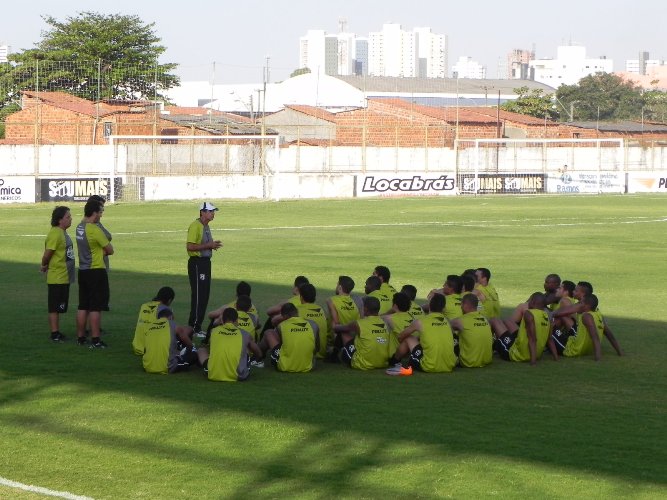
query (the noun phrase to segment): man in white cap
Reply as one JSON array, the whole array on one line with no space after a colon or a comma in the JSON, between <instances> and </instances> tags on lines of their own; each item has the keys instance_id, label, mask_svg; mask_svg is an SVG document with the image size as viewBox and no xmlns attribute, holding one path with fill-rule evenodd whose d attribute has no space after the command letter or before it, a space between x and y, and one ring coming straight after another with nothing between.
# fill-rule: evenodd
<instances>
[{"instance_id":1,"label":"man in white cap","mask_svg":"<svg viewBox=\"0 0 667 500\"><path fill-rule=\"evenodd\" d=\"M212 251L222 247L222 242L218 240L213 240L209 226L209 222L213 220L218 209L209 202L203 202L200 207L200 216L189 225L186 246L189 257L188 264L188 273L191 290L191 306L188 324L193 328L195 335L202 337L206 335L202 330L202 323L206 317L206 311L210 294L211 274L211 261Z\"/></svg>"}]
</instances>

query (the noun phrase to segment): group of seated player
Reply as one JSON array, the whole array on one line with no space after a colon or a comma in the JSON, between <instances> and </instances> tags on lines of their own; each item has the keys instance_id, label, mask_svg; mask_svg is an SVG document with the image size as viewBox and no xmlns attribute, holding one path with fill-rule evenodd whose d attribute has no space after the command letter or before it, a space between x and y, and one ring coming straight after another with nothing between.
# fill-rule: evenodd
<instances>
[{"instance_id":1,"label":"group of seated player","mask_svg":"<svg viewBox=\"0 0 667 500\"><path fill-rule=\"evenodd\" d=\"M285 372L309 372L318 360L341 363L360 370L385 369L388 375L411 375L414 370L426 372L450 372L456 367L482 367L492 362L494 350L504 360L535 364L547 350L556 361L560 356L580 356L592 354L597 361L601 356L600 339L605 336L620 356L622 351L598 308L598 301L589 282L562 281L555 273L545 277L544 292L535 292L506 319L500 319L500 304L497 292L490 282L491 272L485 268L465 270L462 275L449 275L441 288L431 290L424 305L416 304L416 287L407 284L398 293L390 284L390 271L384 266L378 266L365 282L364 295L352 294L356 283L348 276L340 276L333 296L326 299L326 310L316 303L316 287L303 275L295 279L291 297L268 308L266 323L260 323L258 310L252 302L250 285L243 281L237 285L236 299L209 313L210 324L200 346L194 346L192 328L176 325L170 307L174 297L174 289L163 287L153 300L142 305L132 345L135 354L142 356L144 369L151 373L174 373L196 365L202 366L210 381L242 381L248 378L252 367L263 367L266 356L277 370Z\"/></svg>"}]
</instances>

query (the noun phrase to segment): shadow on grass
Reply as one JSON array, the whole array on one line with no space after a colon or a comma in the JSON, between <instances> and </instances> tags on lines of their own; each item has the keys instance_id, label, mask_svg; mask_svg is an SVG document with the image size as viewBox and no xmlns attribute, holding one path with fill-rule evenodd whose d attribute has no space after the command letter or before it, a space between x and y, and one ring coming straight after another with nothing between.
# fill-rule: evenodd
<instances>
[{"instance_id":1,"label":"shadow on grass","mask_svg":"<svg viewBox=\"0 0 667 500\"><path fill-rule=\"evenodd\" d=\"M105 447L161 457L182 455L185 462L194 466L216 463L215 453L194 448L178 449L152 441L91 430L72 432L72 428L39 413L39 405L25 413L11 408L38 400L42 391L62 382L79 384L87 391L115 392L122 396L157 398L190 406L207 416L234 411L270 421L278 429L284 423L308 430L304 437L285 442L280 456L253 457L219 465L221 472L230 468L241 472L252 462L255 468L254 479L232 495L240 496L255 485L299 479L303 491L319 491L322 496L405 496L399 486L383 485L366 492L350 480L366 471L395 465L383 450L393 442L428 448L431 458L482 455L632 481L667 484L663 436L665 415L664 324L617 318L609 318L628 356L619 359L605 343L603 361L597 364L590 358L554 362L545 356L536 368L494 360L492 366L479 370L458 370L452 374L389 378L380 371L361 373L336 365L321 364L311 375L281 375L268 368L254 372L248 384L211 384L197 371L161 378L143 373L140 359L132 355L130 347L138 306L164 284L176 288L175 312L182 323L187 316L189 293L186 277L112 272L112 311L102 317L109 349L103 352L93 352L70 343L52 346L47 339L45 304L46 288L38 278L3 286L6 331L0 338L1 351L8 354L1 369L4 377L0 416L4 426L20 433L36 430ZM289 288L253 282L253 297L261 309L289 294ZM232 299L235 282L214 280L211 307ZM62 322L72 337L77 288L72 288L70 310ZM11 262L13 275L34 276L35 269ZM369 441L362 448L353 445L360 436ZM312 466L317 460L328 465L323 471ZM16 380L31 380L28 385L13 385ZM331 293L320 289L320 300Z\"/></svg>"}]
</instances>

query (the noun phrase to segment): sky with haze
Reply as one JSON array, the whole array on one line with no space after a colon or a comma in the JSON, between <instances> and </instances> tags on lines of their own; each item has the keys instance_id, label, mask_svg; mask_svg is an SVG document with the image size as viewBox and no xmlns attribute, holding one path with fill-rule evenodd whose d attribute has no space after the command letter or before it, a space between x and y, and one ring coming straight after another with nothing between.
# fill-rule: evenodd
<instances>
[{"instance_id":1,"label":"sky with haze","mask_svg":"<svg viewBox=\"0 0 667 500\"><path fill-rule=\"evenodd\" d=\"M667 17L667 2L663 0L607 1L563 0L554 2L509 0L504 2L480 0L471 3L445 0L337 0L333 1L277 0L235 0L171 2L148 0L118 0L108 3L95 3L78 0L33 0L28 4L5 0L0 13L0 44L9 44L14 52L33 47L47 27L40 16L50 15L61 21L87 10L107 14L118 13L138 16L146 23L155 23L154 29L167 50L161 61L179 63L178 75L185 81L214 79L215 83L248 83L261 81L268 55L271 81L285 80L298 65L299 38L309 29L322 29L330 33L339 32L339 19L347 20L347 31L366 37L370 31L380 31L384 22L400 23L405 31L422 26L430 26L435 33L449 35L449 70L460 56L469 56L487 66L487 77L496 79L500 62L512 48L535 49L537 58L555 57L557 45L576 44L586 46L588 58L603 56L614 60L614 71L625 70L625 59L637 59L639 51L649 51L651 59L667 59L667 38L664 34Z\"/></svg>"}]
</instances>

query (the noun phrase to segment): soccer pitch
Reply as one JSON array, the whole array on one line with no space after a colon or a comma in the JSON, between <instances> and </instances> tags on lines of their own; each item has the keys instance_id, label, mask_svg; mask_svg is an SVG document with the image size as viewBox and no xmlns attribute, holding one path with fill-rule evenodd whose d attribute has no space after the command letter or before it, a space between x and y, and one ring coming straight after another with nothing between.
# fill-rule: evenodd
<instances>
[{"instance_id":1,"label":"soccer pitch","mask_svg":"<svg viewBox=\"0 0 667 500\"><path fill-rule=\"evenodd\" d=\"M213 201L220 209L211 225L214 238L223 240L224 247L214 254L210 309L233 299L235 285L241 278L253 284L252 298L261 310L289 296L293 277L303 273L317 286L319 304L332 294L339 274L353 276L359 293L376 264L390 267L393 285L414 284L422 301L430 289L441 286L446 275L472 267L489 267L505 313L542 287L545 274L556 272L564 279L591 281L608 321L626 355L619 358L605 339L602 360L542 358L536 367L494 359L491 367L390 378L383 371L358 372L339 365L321 364L310 374L281 374L268 367L253 372L248 383L209 383L199 370L169 376L145 375L130 346L139 305L166 284L177 290L174 308L178 322L187 322L189 299L185 245L187 226L198 214L197 202L161 202L107 205L102 221L112 233L116 253L111 258L111 311L102 318L108 350L81 349L74 341L53 345L48 339L45 283L38 267L53 204L4 206L0 209L0 267L2 302L0 385L0 498L43 498L42 493L16 489L9 481L92 498L479 498L553 498L667 498L665 435L667 380L664 360L667 344L664 318L667 233L667 199L663 196L462 197L266 202ZM61 331L73 339L77 286L70 293L70 310L61 320ZM72 237L84 204L72 203Z\"/></svg>"}]
</instances>

